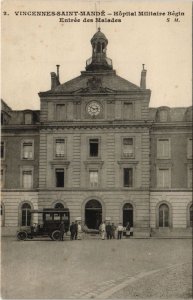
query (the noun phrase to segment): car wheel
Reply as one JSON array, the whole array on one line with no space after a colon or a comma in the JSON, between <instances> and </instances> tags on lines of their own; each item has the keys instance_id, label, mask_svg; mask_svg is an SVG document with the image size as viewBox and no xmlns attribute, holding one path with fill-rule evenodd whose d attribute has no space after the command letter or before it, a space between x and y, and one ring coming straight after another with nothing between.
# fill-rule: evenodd
<instances>
[{"instance_id":1,"label":"car wheel","mask_svg":"<svg viewBox=\"0 0 193 300\"><path fill-rule=\"evenodd\" d=\"M55 241L60 240L60 231L58 230L56 230L52 232L51 238Z\"/></svg>"},{"instance_id":2,"label":"car wheel","mask_svg":"<svg viewBox=\"0 0 193 300\"><path fill-rule=\"evenodd\" d=\"M21 232L18 232L17 236L18 240L26 240L27 238L27 232L23 231L19 231Z\"/></svg>"}]
</instances>

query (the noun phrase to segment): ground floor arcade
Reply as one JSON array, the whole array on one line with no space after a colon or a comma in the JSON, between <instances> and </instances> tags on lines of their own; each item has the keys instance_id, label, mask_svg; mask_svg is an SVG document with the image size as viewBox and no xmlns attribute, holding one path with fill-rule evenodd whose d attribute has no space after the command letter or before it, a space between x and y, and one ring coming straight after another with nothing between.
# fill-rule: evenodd
<instances>
[{"instance_id":1,"label":"ground floor arcade","mask_svg":"<svg viewBox=\"0 0 193 300\"><path fill-rule=\"evenodd\" d=\"M185 237L191 236L191 232L193 216L193 209L191 196L191 192L186 192L136 191L131 193L125 192L111 192L73 191L64 192L48 191L43 191L35 192L25 191L19 192L2 192L1 215L2 235L14 235L17 229L21 227L30 226L33 222L37 222L30 213L30 209L55 208L64 207L70 209L70 221L79 220L91 229L98 229L101 222L104 220L112 222L116 225L121 222L125 227L128 222L132 228L134 237L167 236L180 236Z\"/></svg>"}]
</instances>

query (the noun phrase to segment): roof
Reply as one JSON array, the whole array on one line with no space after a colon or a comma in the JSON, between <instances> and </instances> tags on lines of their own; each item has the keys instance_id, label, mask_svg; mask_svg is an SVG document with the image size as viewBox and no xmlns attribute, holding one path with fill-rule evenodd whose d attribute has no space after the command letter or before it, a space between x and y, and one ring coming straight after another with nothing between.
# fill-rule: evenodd
<instances>
[{"instance_id":1,"label":"roof","mask_svg":"<svg viewBox=\"0 0 193 300\"><path fill-rule=\"evenodd\" d=\"M104 39L108 41L106 37L100 30L100 27L98 30L93 36L91 40L91 42L95 39Z\"/></svg>"},{"instance_id":2,"label":"roof","mask_svg":"<svg viewBox=\"0 0 193 300\"><path fill-rule=\"evenodd\" d=\"M83 90L88 89L89 82L94 81L94 78L96 78L100 84L101 88L108 90L119 92L124 91L122 92L135 91L141 91L140 87L126 80L121 77L116 75L117 74L113 71L111 72L101 72L97 74L97 72L89 74L89 72L84 72L79 76L71 80L59 85L52 90L47 91L47 92L56 93L75 93L75 92Z\"/></svg>"}]
</instances>

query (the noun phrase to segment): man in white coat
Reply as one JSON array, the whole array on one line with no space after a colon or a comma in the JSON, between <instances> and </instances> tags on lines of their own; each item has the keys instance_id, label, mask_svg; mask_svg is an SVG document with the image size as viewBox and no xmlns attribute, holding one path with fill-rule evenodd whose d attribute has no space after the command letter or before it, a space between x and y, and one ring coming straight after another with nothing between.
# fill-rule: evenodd
<instances>
[{"instance_id":1,"label":"man in white coat","mask_svg":"<svg viewBox=\"0 0 193 300\"><path fill-rule=\"evenodd\" d=\"M102 222L100 226L101 235L101 239L104 240L105 238L106 227L105 222Z\"/></svg>"},{"instance_id":2,"label":"man in white coat","mask_svg":"<svg viewBox=\"0 0 193 300\"><path fill-rule=\"evenodd\" d=\"M121 239L122 238L123 228L122 224L120 222L117 228L118 236L117 234L117 239Z\"/></svg>"}]
</instances>

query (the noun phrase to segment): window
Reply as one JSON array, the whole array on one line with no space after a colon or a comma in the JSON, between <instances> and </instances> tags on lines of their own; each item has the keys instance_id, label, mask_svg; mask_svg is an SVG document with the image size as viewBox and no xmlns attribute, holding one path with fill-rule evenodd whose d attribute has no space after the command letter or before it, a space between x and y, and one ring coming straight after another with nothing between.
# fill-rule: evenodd
<instances>
[{"instance_id":1,"label":"window","mask_svg":"<svg viewBox=\"0 0 193 300\"><path fill-rule=\"evenodd\" d=\"M163 188L170 187L170 180L171 182L170 175L170 169L168 168L160 168L158 169L157 180L157 186Z\"/></svg>"},{"instance_id":2,"label":"window","mask_svg":"<svg viewBox=\"0 0 193 300\"><path fill-rule=\"evenodd\" d=\"M5 182L5 171L2 167L1 169L1 188L4 188Z\"/></svg>"},{"instance_id":3,"label":"window","mask_svg":"<svg viewBox=\"0 0 193 300\"><path fill-rule=\"evenodd\" d=\"M124 114L124 119L133 119L133 104L131 103L125 102L124 105L123 116Z\"/></svg>"},{"instance_id":4,"label":"window","mask_svg":"<svg viewBox=\"0 0 193 300\"><path fill-rule=\"evenodd\" d=\"M159 211L159 227L169 227L169 209L168 205L164 204L162 204L161 206L160 204Z\"/></svg>"},{"instance_id":5,"label":"window","mask_svg":"<svg viewBox=\"0 0 193 300\"><path fill-rule=\"evenodd\" d=\"M132 187L133 185L133 169L131 168L124 168L123 171L123 178L124 176L123 181L124 187Z\"/></svg>"},{"instance_id":6,"label":"window","mask_svg":"<svg viewBox=\"0 0 193 300\"><path fill-rule=\"evenodd\" d=\"M65 104L57 104L56 107L56 118L58 121L62 121L62 120L66 119L66 115Z\"/></svg>"},{"instance_id":7,"label":"window","mask_svg":"<svg viewBox=\"0 0 193 300\"><path fill-rule=\"evenodd\" d=\"M166 158L164 159L170 158L170 143L169 139L158 139L157 142L157 157L160 158L164 158L162 159Z\"/></svg>"},{"instance_id":8,"label":"window","mask_svg":"<svg viewBox=\"0 0 193 300\"><path fill-rule=\"evenodd\" d=\"M134 151L133 138L123 138L123 157L133 157L134 153Z\"/></svg>"},{"instance_id":9,"label":"window","mask_svg":"<svg viewBox=\"0 0 193 300\"><path fill-rule=\"evenodd\" d=\"M98 187L98 171L89 171L90 185L90 187Z\"/></svg>"},{"instance_id":10,"label":"window","mask_svg":"<svg viewBox=\"0 0 193 300\"><path fill-rule=\"evenodd\" d=\"M32 188L32 170L23 170L22 173L22 187L25 188L30 188L28 189Z\"/></svg>"},{"instance_id":11,"label":"window","mask_svg":"<svg viewBox=\"0 0 193 300\"><path fill-rule=\"evenodd\" d=\"M188 139L187 150L187 158L192 158L192 139L190 138Z\"/></svg>"},{"instance_id":12,"label":"window","mask_svg":"<svg viewBox=\"0 0 193 300\"><path fill-rule=\"evenodd\" d=\"M1 141L1 159L4 159L5 157L5 142Z\"/></svg>"},{"instance_id":13,"label":"window","mask_svg":"<svg viewBox=\"0 0 193 300\"><path fill-rule=\"evenodd\" d=\"M55 204L54 207L56 209L64 209L64 205L61 203L59 202Z\"/></svg>"},{"instance_id":14,"label":"window","mask_svg":"<svg viewBox=\"0 0 193 300\"><path fill-rule=\"evenodd\" d=\"M4 125L5 123L4 113L2 111L1 113L1 125Z\"/></svg>"},{"instance_id":15,"label":"window","mask_svg":"<svg viewBox=\"0 0 193 300\"><path fill-rule=\"evenodd\" d=\"M192 166L188 166L188 187L191 188L192 186Z\"/></svg>"},{"instance_id":16,"label":"window","mask_svg":"<svg viewBox=\"0 0 193 300\"><path fill-rule=\"evenodd\" d=\"M31 207L28 203L24 203L22 206L21 211L22 209L22 217L21 226L30 226L31 224L31 214L30 209L31 211Z\"/></svg>"},{"instance_id":17,"label":"window","mask_svg":"<svg viewBox=\"0 0 193 300\"><path fill-rule=\"evenodd\" d=\"M167 122L168 120L168 111L166 110L162 110L159 112L160 122Z\"/></svg>"},{"instance_id":18,"label":"window","mask_svg":"<svg viewBox=\"0 0 193 300\"><path fill-rule=\"evenodd\" d=\"M58 157L64 157L65 151L65 140L63 139L56 139L55 144L55 148L56 146L55 151L55 156Z\"/></svg>"},{"instance_id":19,"label":"window","mask_svg":"<svg viewBox=\"0 0 193 300\"><path fill-rule=\"evenodd\" d=\"M4 226L5 216L5 211L4 206L5 205L1 204L1 226Z\"/></svg>"},{"instance_id":20,"label":"window","mask_svg":"<svg viewBox=\"0 0 193 300\"><path fill-rule=\"evenodd\" d=\"M32 124L32 113L25 113L24 118L24 122L27 126L28 125Z\"/></svg>"},{"instance_id":21,"label":"window","mask_svg":"<svg viewBox=\"0 0 193 300\"><path fill-rule=\"evenodd\" d=\"M191 205L189 211L189 219L190 225L192 228L193 224L193 205Z\"/></svg>"},{"instance_id":22,"label":"window","mask_svg":"<svg viewBox=\"0 0 193 300\"><path fill-rule=\"evenodd\" d=\"M33 143L32 141L26 142L28 141L24 142L23 143L22 145L23 149L23 153L22 158L28 160L33 159Z\"/></svg>"},{"instance_id":23,"label":"window","mask_svg":"<svg viewBox=\"0 0 193 300\"><path fill-rule=\"evenodd\" d=\"M55 170L55 175L56 183L56 187L64 187L64 169L58 168L56 169Z\"/></svg>"},{"instance_id":24,"label":"window","mask_svg":"<svg viewBox=\"0 0 193 300\"><path fill-rule=\"evenodd\" d=\"M90 139L89 142L89 153L90 157L98 157L99 153L99 140L97 139Z\"/></svg>"}]
</instances>

